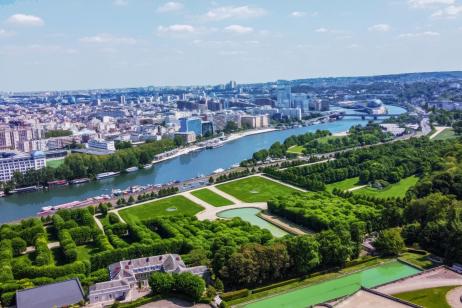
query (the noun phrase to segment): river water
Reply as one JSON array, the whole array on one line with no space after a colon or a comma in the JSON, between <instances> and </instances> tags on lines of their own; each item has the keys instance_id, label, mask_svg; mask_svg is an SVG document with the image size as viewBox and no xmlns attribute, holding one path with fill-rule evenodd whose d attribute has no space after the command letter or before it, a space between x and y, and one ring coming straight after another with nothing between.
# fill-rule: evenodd
<instances>
[{"instance_id":1,"label":"river water","mask_svg":"<svg viewBox=\"0 0 462 308\"><path fill-rule=\"evenodd\" d=\"M249 136L226 143L223 147L192 153L174 158L154 165L152 169L140 171L86 184L66 186L49 190L12 195L0 199L0 223L3 223L35 215L42 207L60 204L105 194L110 194L113 189L125 189L131 185L161 184L176 180L184 180L193 178L201 174L205 175L210 174L215 170L221 168L228 168L233 165L251 157L253 153L261 149L268 148L276 141L283 141L290 136L318 130L328 130L334 133L346 131L352 126L360 124L365 125L369 121L359 118L346 118L339 121L310 126L271 132ZM390 114L398 114L406 112L403 108L392 106L387 106Z\"/></svg>"}]
</instances>

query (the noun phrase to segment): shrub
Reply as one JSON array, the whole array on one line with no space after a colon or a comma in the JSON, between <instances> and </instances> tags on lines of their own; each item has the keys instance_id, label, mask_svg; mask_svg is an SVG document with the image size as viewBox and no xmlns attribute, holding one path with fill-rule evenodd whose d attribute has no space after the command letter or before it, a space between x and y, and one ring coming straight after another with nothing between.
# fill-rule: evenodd
<instances>
[{"instance_id":1,"label":"shrub","mask_svg":"<svg viewBox=\"0 0 462 308\"><path fill-rule=\"evenodd\" d=\"M171 293L174 287L175 283L175 279L172 275L168 273L159 272L156 272L152 273L149 279L149 284L153 293L156 294L167 294Z\"/></svg>"},{"instance_id":2,"label":"shrub","mask_svg":"<svg viewBox=\"0 0 462 308\"><path fill-rule=\"evenodd\" d=\"M11 240L12 244L13 254L16 256L20 255L22 253L26 250L27 246L27 245L26 241L19 237L16 237Z\"/></svg>"},{"instance_id":3,"label":"shrub","mask_svg":"<svg viewBox=\"0 0 462 308\"><path fill-rule=\"evenodd\" d=\"M188 272L178 274L174 274L175 287L175 291L182 294L186 295L194 301L198 301L201 297L205 290L205 284L204 280L200 277Z\"/></svg>"},{"instance_id":4,"label":"shrub","mask_svg":"<svg viewBox=\"0 0 462 308\"><path fill-rule=\"evenodd\" d=\"M220 297L225 301L230 301L246 297L250 295L250 291L247 289L242 289L240 290L223 293Z\"/></svg>"}]
</instances>

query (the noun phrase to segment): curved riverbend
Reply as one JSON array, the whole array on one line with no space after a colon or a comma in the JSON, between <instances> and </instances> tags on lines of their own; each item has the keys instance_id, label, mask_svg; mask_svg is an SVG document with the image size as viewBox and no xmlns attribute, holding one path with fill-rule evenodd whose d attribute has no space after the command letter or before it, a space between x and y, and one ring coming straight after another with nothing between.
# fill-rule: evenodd
<instances>
[{"instance_id":1,"label":"curved riverbend","mask_svg":"<svg viewBox=\"0 0 462 308\"><path fill-rule=\"evenodd\" d=\"M365 125L369 121L352 118L346 118L338 121L311 126L271 132L248 136L227 143L222 147L183 155L154 165L152 169L140 171L103 180L80 185L75 185L56 188L46 191L42 191L13 195L0 199L0 223L16 220L35 215L42 207L61 204L104 194L110 194L113 189L125 189L131 185L162 184L170 181L191 179L201 174L207 175L220 168L227 168L248 158L255 152L261 149L268 148L276 141L283 141L290 136L318 130L329 130L334 133L346 131L352 126L360 124ZM396 114L407 112L402 108L388 105L389 113Z\"/></svg>"}]
</instances>

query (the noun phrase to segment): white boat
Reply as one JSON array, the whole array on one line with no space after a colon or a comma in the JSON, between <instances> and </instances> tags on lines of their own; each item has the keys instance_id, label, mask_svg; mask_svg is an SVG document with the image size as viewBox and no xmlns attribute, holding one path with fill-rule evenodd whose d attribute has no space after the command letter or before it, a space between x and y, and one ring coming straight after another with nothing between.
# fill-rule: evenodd
<instances>
[{"instance_id":1,"label":"white boat","mask_svg":"<svg viewBox=\"0 0 462 308\"><path fill-rule=\"evenodd\" d=\"M225 171L226 170L222 168L218 168L220 169L216 169L216 170L212 172L215 174L221 173Z\"/></svg>"},{"instance_id":2,"label":"white boat","mask_svg":"<svg viewBox=\"0 0 462 308\"><path fill-rule=\"evenodd\" d=\"M99 180L107 178L116 176L120 174L120 172L103 172L105 173L101 173L97 175L96 174L96 179Z\"/></svg>"},{"instance_id":3,"label":"white boat","mask_svg":"<svg viewBox=\"0 0 462 308\"><path fill-rule=\"evenodd\" d=\"M152 164L146 164L145 166L144 164L144 169L149 169L154 165Z\"/></svg>"},{"instance_id":4,"label":"white boat","mask_svg":"<svg viewBox=\"0 0 462 308\"><path fill-rule=\"evenodd\" d=\"M129 167L131 168L127 168L125 171L129 173L138 171L140 169L137 167Z\"/></svg>"}]
</instances>

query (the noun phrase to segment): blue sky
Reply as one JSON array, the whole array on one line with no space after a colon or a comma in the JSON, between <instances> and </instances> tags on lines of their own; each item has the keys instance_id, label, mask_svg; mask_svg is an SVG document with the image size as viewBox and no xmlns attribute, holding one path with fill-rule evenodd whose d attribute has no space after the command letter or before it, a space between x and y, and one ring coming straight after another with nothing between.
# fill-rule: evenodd
<instances>
[{"instance_id":1,"label":"blue sky","mask_svg":"<svg viewBox=\"0 0 462 308\"><path fill-rule=\"evenodd\" d=\"M324 76L346 76L441 70L462 70L462 0L254 0L234 1L178 0L169 1L147 0L0 0L0 91L76 89L157 85L195 85L223 83L232 80L242 83Z\"/></svg>"}]
</instances>

